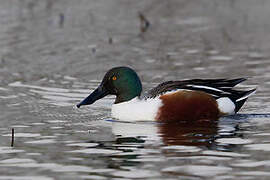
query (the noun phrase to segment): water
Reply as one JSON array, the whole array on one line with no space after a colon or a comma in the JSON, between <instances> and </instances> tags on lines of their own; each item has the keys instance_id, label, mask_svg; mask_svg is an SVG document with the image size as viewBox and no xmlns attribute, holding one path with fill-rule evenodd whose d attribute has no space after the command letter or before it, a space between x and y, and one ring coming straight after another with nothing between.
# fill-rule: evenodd
<instances>
[{"instance_id":1,"label":"water","mask_svg":"<svg viewBox=\"0 0 270 180\"><path fill-rule=\"evenodd\" d=\"M234 179L270 179L270 126L269 75L269 35L270 25L268 20L270 3L266 0L233 0L227 1L205 0L198 2L180 0L160 1L127 1L115 0L111 1L31 0L0 0L0 7L0 127L0 179L18 180L31 179L45 180L60 179L169 179L213 179L217 180ZM88 107L77 109L75 105L97 87L105 72L110 68L119 65L128 65L136 69L143 82L145 90L163 81L177 79L196 78L249 77L248 81L238 88L258 87L257 93L251 97L241 111L239 115L221 118L218 123L163 125L156 123L127 123L111 121L110 108L114 98L109 96ZM143 13L152 24L145 34L140 32L138 12ZM14 147L10 147L12 128L16 129Z\"/></svg>"}]
</instances>

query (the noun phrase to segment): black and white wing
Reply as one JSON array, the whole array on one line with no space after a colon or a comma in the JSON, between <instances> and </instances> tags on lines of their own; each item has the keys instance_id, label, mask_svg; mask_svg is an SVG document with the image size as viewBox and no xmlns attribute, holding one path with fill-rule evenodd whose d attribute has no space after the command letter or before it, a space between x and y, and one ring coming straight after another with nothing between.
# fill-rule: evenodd
<instances>
[{"instance_id":1,"label":"black and white wing","mask_svg":"<svg viewBox=\"0 0 270 180\"><path fill-rule=\"evenodd\" d=\"M246 91L233 89L233 87L242 82L246 80L245 78L239 78L237 79L195 79L191 80L175 81L168 81L160 84L149 91L147 93L144 97L145 98L154 98L170 91L183 90L187 90L202 91L211 95L216 99L218 99L224 97L230 98L230 100L232 100L236 107L235 108L235 112L237 112L242 106L249 96L257 90L255 89L248 90Z\"/></svg>"}]
</instances>

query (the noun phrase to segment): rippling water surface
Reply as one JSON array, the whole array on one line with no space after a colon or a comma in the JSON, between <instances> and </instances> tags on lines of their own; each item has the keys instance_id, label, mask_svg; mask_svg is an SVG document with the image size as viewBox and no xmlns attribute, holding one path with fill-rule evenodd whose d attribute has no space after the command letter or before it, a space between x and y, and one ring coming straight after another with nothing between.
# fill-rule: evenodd
<instances>
[{"instance_id":1,"label":"rippling water surface","mask_svg":"<svg viewBox=\"0 0 270 180\"><path fill-rule=\"evenodd\" d=\"M204 0L198 2L179 0L161 1L157 0L147 1L128 1L114 0L110 1L32 0L1 0L0 5L0 163L0 179L19 180L86 179L189 179L193 180L206 179L224 180L229 179L270 179L270 102L269 59L270 41L268 33L270 29L269 16L270 3L266 0L234 0L226 1ZM188 124L171 124L167 125L147 122L127 123L113 121L110 116L110 108L114 98L109 96L90 106L77 109L74 105L97 87L105 72L110 68L119 65L127 65L135 68L142 80L145 89L151 88L161 81L190 78L250 77L240 88L258 87L257 93L251 97L238 115L221 118L218 123ZM150 28L144 33L140 32L139 12L145 15L151 23ZM15 131L14 147L10 147L12 127Z\"/></svg>"}]
</instances>

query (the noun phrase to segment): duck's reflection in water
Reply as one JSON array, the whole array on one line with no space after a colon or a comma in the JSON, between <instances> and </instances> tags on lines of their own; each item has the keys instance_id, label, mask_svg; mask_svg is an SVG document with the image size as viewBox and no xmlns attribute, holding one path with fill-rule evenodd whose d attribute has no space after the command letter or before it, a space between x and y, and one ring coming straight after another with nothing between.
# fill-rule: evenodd
<instances>
[{"instance_id":1,"label":"duck's reflection in water","mask_svg":"<svg viewBox=\"0 0 270 180\"><path fill-rule=\"evenodd\" d=\"M203 146L210 146L214 140L214 139L217 134L218 130L218 125L217 121L204 121L202 122L195 122L189 123L185 122L181 123L173 123L159 124L157 125L158 129L158 133L161 138L164 145L182 145Z\"/></svg>"},{"instance_id":2,"label":"duck's reflection in water","mask_svg":"<svg viewBox=\"0 0 270 180\"><path fill-rule=\"evenodd\" d=\"M112 130L115 135L121 140L127 140L131 138L129 137L137 138L150 141L156 141L155 144L166 145L181 145L204 146L210 146L214 140L218 133L218 121L202 121L204 122L184 123L134 123L112 122Z\"/></svg>"}]
</instances>

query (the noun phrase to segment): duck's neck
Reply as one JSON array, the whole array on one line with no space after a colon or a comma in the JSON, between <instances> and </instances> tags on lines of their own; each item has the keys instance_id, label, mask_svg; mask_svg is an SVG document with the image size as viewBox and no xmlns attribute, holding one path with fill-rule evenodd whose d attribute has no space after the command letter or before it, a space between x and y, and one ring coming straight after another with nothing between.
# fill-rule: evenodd
<instances>
[{"instance_id":1,"label":"duck's neck","mask_svg":"<svg viewBox=\"0 0 270 180\"><path fill-rule=\"evenodd\" d=\"M120 94L122 95L117 95L116 99L114 103L115 104L116 104L129 101L134 98L137 97L141 96L139 95L141 94L137 95L132 94L134 95L128 94Z\"/></svg>"},{"instance_id":2,"label":"duck's neck","mask_svg":"<svg viewBox=\"0 0 270 180\"><path fill-rule=\"evenodd\" d=\"M124 102L129 101L134 98L140 96L142 91L142 85L140 79L136 76L134 77L129 79L125 81L125 84L121 85L121 84L119 85L117 90L116 93L116 97L115 104L121 103Z\"/></svg>"},{"instance_id":3,"label":"duck's neck","mask_svg":"<svg viewBox=\"0 0 270 180\"><path fill-rule=\"evenodd\" d=\"M116 95L116 99L114 103L116 104L129 101L134 98L137 97L139 97L141 94L142 90L141 86L137 86L137 88L126 88L125 91L120 92Z\"/></svg>"}]
</instances>

